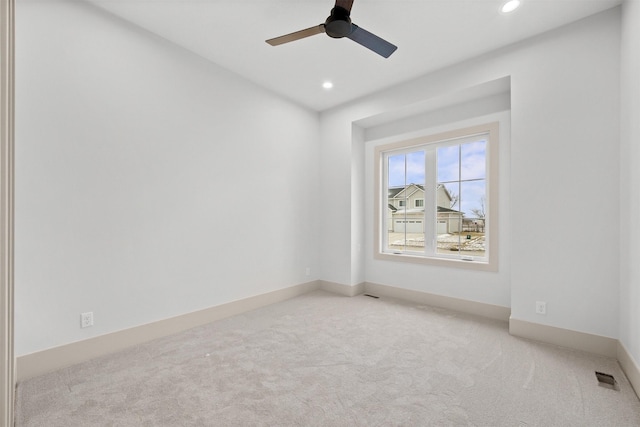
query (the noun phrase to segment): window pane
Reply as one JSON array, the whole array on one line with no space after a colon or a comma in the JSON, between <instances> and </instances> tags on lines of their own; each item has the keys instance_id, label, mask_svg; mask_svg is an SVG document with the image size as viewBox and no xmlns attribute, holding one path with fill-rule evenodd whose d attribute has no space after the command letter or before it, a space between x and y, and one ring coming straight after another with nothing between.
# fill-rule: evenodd
<instances>
[{"instance_id":1,"label":"window pane","mask_svg":"<svg viewBox=\"0 0 640 427\"><path fill-rule=\"evenodd\" d=\"M463 233L465 238L462 247L464 255L469 255L477 257L482 257L486 256L485 243L486 199L486 180L480 180L478 181L469 181L461 183L461 195L460 199L461 209L464 213Z\"/></svg>"},{"instance_id":2,"label":"window pane","mask_svg":"<svg viewBox=\"0 0 640 427\"><path fill-rule=\"evenodd\" d=\"M481 180L477 181L473 181L461 182L460 209L464 213L466 217L484 217L485 213L486 193L486 180Z\"/></svg>"},{"instance_id":3,"label":"window pane","mask_svg":"<svg viewBox=\"0 0 640 427\"><path fill-rule=\"evenodd\" d=\"M440 209L439 210L440 212L442 208L449 209L453 209L457 211L459 210L459 205L460 183L456 181L456 182L444 184L438 183L436 192L437 200L437 205Z\"/></svg>"},{"instance_id":4,"label":"window pane","mask_svg":"<svg viewBox=\"0 0 640 427\"><path fill-rule=\"evenodd\" d=\"M388 249L394 251L424 251L424 206L415 202L419 199L424 199L425 161L425 151L417 151L388 157L387 232Z\"/></svg>"},{"instance_id":5,"label":"window pane","mask_svg":"<svg viewBox=\"0 0 640 427\"><path fill-rule=\"evenodd\" d=\"M438 184L436 189L437 211L436 219L437 249L438 253L450 255L457 254L460 246L460 231L462 227L462 214L459 210L459 205L460 183L458 182L443 184Z\"/></svg>"},{"instance_id":6,"label":"window pane","mask_svg":"<svg viewBox=\"0 0 640 427\"><path fill-rule=\"evenodd\" d=\"M405 184L405 160L406 156L402 153L401 155L388 156L388 188L390 189L394 187L403 187Z\"/></svg>"},{"instance_id":7,"label":"window pane","mask_svg":"<svg viewBox=\"0 0 640 427\"><path fill-rule=\"evenodd\" d=\"M481 140L476 142L461 144L461 165L462 163L460 180L485 179L486 177L486 140Z\"/></svg>"},{"instance_id":8,"label":"window pane","mask_svg":"<svg viewBox=\"0 0 640 427\"><path fill-rule=\"evenodd\" d=\"M437 178L438 182L446 182L459 180L459 158L460 160L459 151L460 149L458 145L454 145L456 146L441 147L437 149Z\"/></svg>"},{"instance_id":9,"label":"window pane","mask_svg":"<svg viewBox=\"0 0 640 427\"><path fill-rule=\"evenodd\" d=\"M407 163L407 168L406 183L408 184L415 183L413 184L423 185L425 180L425 151L417 151L415 152L409 153L406 155Z\"/></svg>"},{"instance_id":10,"label":"window pane","mask_svg":"<svg viewBox=\"0 0 640 427\"><path fill-rule=\"evenodd\" d=\"M437 150L438 179L437 190L437 217L436 229L437 253L450 255L485 257L485 226L484 208L486 200L486 186L485 182L486 166L486 140L475 141L454 146L440 147Z\"/></svg>"}]
</instances>

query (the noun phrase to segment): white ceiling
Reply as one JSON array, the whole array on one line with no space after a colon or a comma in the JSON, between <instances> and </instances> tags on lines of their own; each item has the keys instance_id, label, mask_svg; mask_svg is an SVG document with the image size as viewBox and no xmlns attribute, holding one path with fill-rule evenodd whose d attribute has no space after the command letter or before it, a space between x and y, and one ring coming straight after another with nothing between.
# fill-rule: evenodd
<instances>
[{"instance_id":1,"label":"white ceiling","mask_svg":"<svg viewBox=\"0 0 640 427\"><path fill-rule=\"evenodd\" d=\"M323 34L275 47L264 43L267 39L323 23L334 4L334 0L88 0L98 6L283 96L312 109L320 111L435 70L513 43L618 5L621 0L522 0L522 6L510 15L501 14L498 10L505 0L355 0L351 13L352 22L398 46L398 50L389 58L385 59L348 39L332 39ZM325 90L320 86L327 79L334 83L334 89Z\"/></svg>"}]
</instances>

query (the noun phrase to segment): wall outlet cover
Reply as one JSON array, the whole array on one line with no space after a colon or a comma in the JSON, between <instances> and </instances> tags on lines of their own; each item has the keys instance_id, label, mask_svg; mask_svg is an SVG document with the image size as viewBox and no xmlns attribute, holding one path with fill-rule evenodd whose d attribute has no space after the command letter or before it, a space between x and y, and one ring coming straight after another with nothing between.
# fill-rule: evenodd
<instances>
[{"instance_id":1,"label":"wall outlet cover","mask_svg":"<svg viewBox=\"0 0 640 427\"><path fill-rule=\"evenodd\" d=\"M85 328L88 327L93 326L93 312L84 312L86 313L81 313L81 328Z\"/></svg>"}]
</instances>

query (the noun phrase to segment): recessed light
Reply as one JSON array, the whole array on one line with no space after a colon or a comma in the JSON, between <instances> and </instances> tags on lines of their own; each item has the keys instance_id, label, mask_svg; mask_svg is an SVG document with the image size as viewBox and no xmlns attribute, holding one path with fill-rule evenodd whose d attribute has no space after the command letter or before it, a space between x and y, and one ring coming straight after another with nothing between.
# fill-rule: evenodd
<instances>
[{"instance_id":1,"label":"recessed light","mask_svg":"<svg viewBox=\"0 0 640 427\"><path fill-rule=\"evenodd\" d=\"M322 85L323 88L329 90L327 89L331 89L333 87L333 83L329 81L325 81Z\"/></svg>"},{"instance_id":2,"label":"recessed light","mask_svg":"<svg viewBox=\"0 0 640 427\"><path fill-rule=\"evenodd\" d=\"M501 9L500 9L502 13L508 13L512 12L519 7L521 3L520 0L510 0L508 1L502 5Z\"/></svg>"}]
</instances>

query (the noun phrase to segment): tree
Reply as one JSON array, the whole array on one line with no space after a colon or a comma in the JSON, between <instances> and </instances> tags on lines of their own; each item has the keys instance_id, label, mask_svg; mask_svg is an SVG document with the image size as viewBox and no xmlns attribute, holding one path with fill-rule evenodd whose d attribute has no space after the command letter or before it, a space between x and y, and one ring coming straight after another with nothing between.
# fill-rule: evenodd
<instances>
[{"instance_id":1,"label":"tree","mask_svg":"<svg viewBox=\"0 0 640 427\"><path fill-rule=\"evenodd\" d=\"M459 200L459 195L455 194L454 192L450 192L451 199L450 204L450 208L452 209L458 204Z\"/></svg>"},{"instance_id":2,"label":"tree","mask_svg":"<svg viewBox=\"0 0 640 427\"><path fill-rule=\"evenodd\" d=\"M484 220L485 218L485 205L486 199L484 196L480 198L480 207L478 208L472 208L471 211L477 218Z\"/></svg>"}]
</instances>

